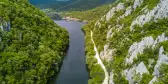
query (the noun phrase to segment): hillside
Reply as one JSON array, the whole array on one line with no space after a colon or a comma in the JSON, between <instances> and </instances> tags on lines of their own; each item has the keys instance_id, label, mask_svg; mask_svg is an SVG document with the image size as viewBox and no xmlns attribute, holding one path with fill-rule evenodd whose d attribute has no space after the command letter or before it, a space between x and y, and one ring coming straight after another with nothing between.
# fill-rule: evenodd
<instances>
[{"instance_id":1,"label":"hillside","mask_svg":"<svg viewBox=\"0 0 168 84\"><path fill-rule=\"evenodd\" d=\"M104 82L107 81L111 84L164 84L168 84L168 70L167 72L168 66L168 24L167 26L168 20L168 0L123 0L119 1L119 0L112 4L110 10L102 15L98 20L91 20L84 28L86 36L86 51L88 68L90 71L90 77L89 84L108 84ZM100 57L103 62L103 65L98 58ZM93 14L93 16L97 14Z\"/></svg>"},{"instance_id":2,"label":"hillside","mask_svg":"<svg viewBox=\"0 0 168 84\"><path fill-rule=\"evenodd\" d=\"M59 1L47 0L47 2L44 0L43 1L39 0L30 0L31 3L41 8L52 8L57 10L58 11L78 11L91 9L101 5L114 2L114 0L71 0L67 1L61 0Z\"/></svg>"},{"instance_id":3,"label":"hillside","mask_svg":"<svg viewBox=\"0 0 168 84\"><path fill-rule=\"evenodd\" d=\"M76 10L74 11L86 10L91 9L104 4L111 3L115 0L77 0L73 2L58 9L59 10L63 10L68 11L66 10L70 11L71 9L71 11Z\"/></svg>"},{"instance_id":4,"label":"hillside","mask_svg":"<svg viewBox=\"0 0 168 84\"><path fill-rule=\"evenodd\" d=\"M95 8L83 11L70 11L60 12L60 14L62 17L66 17L77 18L81 20L82 21L88 21L97 20L98 19L106 13L108 12L108 9L109 11L111 7L109 6L111 5L106 4L105 5L99 6Z\"/></svg>"},{"instance_id":5,"label":"hillside","mask_svg":"<svg viewBox=\"0 0 168 84\"><path fill-rule=\"evenodd\" d=\"M63 56L65 55L65 51L69 41L68 39L69 39L67 31L57 25L51 20L45 14L35 7L30 4L29 4L27 0L0 0L0 54L0 84L46 84L48 79L56 73L57 73L59 69L59 65L61 64Z\"/></svg>"}]
</instances>

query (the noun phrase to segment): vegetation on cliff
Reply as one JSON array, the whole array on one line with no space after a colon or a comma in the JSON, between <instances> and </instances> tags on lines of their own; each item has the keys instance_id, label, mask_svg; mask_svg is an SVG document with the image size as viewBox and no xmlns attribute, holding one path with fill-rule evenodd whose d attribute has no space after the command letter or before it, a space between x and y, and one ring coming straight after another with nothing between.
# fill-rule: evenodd
<instances>
[{"instance_id":1,"label":"vegetation on cliff","mask_svg":"<svg viewBox=\"0 0 168 84\"><path fill-rule=\"evenodd\" d=\"M112 74L108 77L110 78L109 83L111 84L115 83L116 84L126 84L131 83L146 84L150 83L151 84L155 83L160 84L166 84L167 73L165 70L167 67L167 61L168 57L167 50L167 42L168 32L167 34L168 27L167 23L168 19L167 11L168 7L167 4L168 0L154 0L156 1L150 0L122 0L112 4L111 10L106 14L99 16L100 18L97 20L91 20L84 28L86 35L86 44L87 58L91 58L96 54L92 52L94 49L90 39L90 31L93 31L94 35L93 39L94 39L102 59L108 70ZM100 80L94 80L95 83L101 84ZM92 73L95 70L90 69ZM91 65L94 63L90 63ZM92 55L89 54L92 53ZM90 78L93 79L95 78Z\"/></svg>"}]
</instances>

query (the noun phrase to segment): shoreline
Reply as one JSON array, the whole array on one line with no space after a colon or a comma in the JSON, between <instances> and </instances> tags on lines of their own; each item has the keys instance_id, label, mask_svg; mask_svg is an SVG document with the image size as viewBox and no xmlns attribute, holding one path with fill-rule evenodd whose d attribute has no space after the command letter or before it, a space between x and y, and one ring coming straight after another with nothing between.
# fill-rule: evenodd
<instances>
[{"instance_id":1,"label":"shoreline","mask_svg":"<svg viewBox=\"0 0 168 84\"><path fill-rule=\"evenodd\" d=\"M80 19L67 16L68 17L63 17L62 20L71 21L76 21L88 23L88 21L86 20L82 20Z\"/></svg>"}]
</instances>

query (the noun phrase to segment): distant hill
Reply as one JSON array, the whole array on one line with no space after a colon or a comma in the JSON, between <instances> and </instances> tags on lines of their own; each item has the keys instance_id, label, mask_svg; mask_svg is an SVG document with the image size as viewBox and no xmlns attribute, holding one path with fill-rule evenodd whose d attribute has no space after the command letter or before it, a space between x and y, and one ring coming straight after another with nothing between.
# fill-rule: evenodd
<instances>
[{"instance_id":1,"label":"distant hill","mask_svg":"<svg viewBox=\"0 0 168 84\"><path fill-rule=\"evenodd\" d=\"M50 8L57 9L57 11L61 11L74 10L72 11L76 10L74 11L86 10L99 6L103 4L106 4L114 2L116 0L30 0L30 4L31 3L41 8Z\"/></svg>"},{"instance_id":2,"label":"distant hill","mask_svg":"<svg viewBox=\"0 0 168 84\"><path fill-rule=\"evenodd\" d=\"M30 2L31 3L35 5L42 4L49 4L54 3L65 2L72 1L70 0L29 0Z\"/></svg>"},{"instance_id":3,"label":"distant hill","mask_svg":"<svg viewBox=\"0 0 168 84\"><path fill-rule=\"evenodd\" d=\"M111 6L110 8L110 4L104 4L106 5L99 6L92 9L87 10L83 11L68 11L62 12L59 14L63 17L67 17L76 18L82 21L90 21L99 19L101 17L110 10Z\"/></svg>"}]
</instances>

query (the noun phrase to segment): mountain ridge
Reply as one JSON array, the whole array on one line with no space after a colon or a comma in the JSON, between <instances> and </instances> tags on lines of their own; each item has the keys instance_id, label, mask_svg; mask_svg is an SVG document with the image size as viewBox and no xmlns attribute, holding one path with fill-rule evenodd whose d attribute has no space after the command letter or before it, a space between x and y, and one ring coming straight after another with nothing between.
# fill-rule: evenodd
<instances>
[{"instance_id":1,"label":"mountain ridge","mask_svg":"<svg viewBox=\"0 0 168 84\"><path fill-rule=\"evenodd\" d=\"M78 11L91 9L98 6L105 4L108 4L114 2L114 0L77 0L63 1L55 1L49 0L51 1L47 1L45 4L46 7L41 7L42 8L52 8L57 10L58 11L75 11L73 10ZM30 0L31 3L38 6L38 4L40 8L40 4L42 6L43 6L42 2L37 0L35 1L36 0L32 0L34 1ZM39 1L39 5L38 3ZM47 6L48 4L48 7Z\"/></svg>"}]
</instances>

